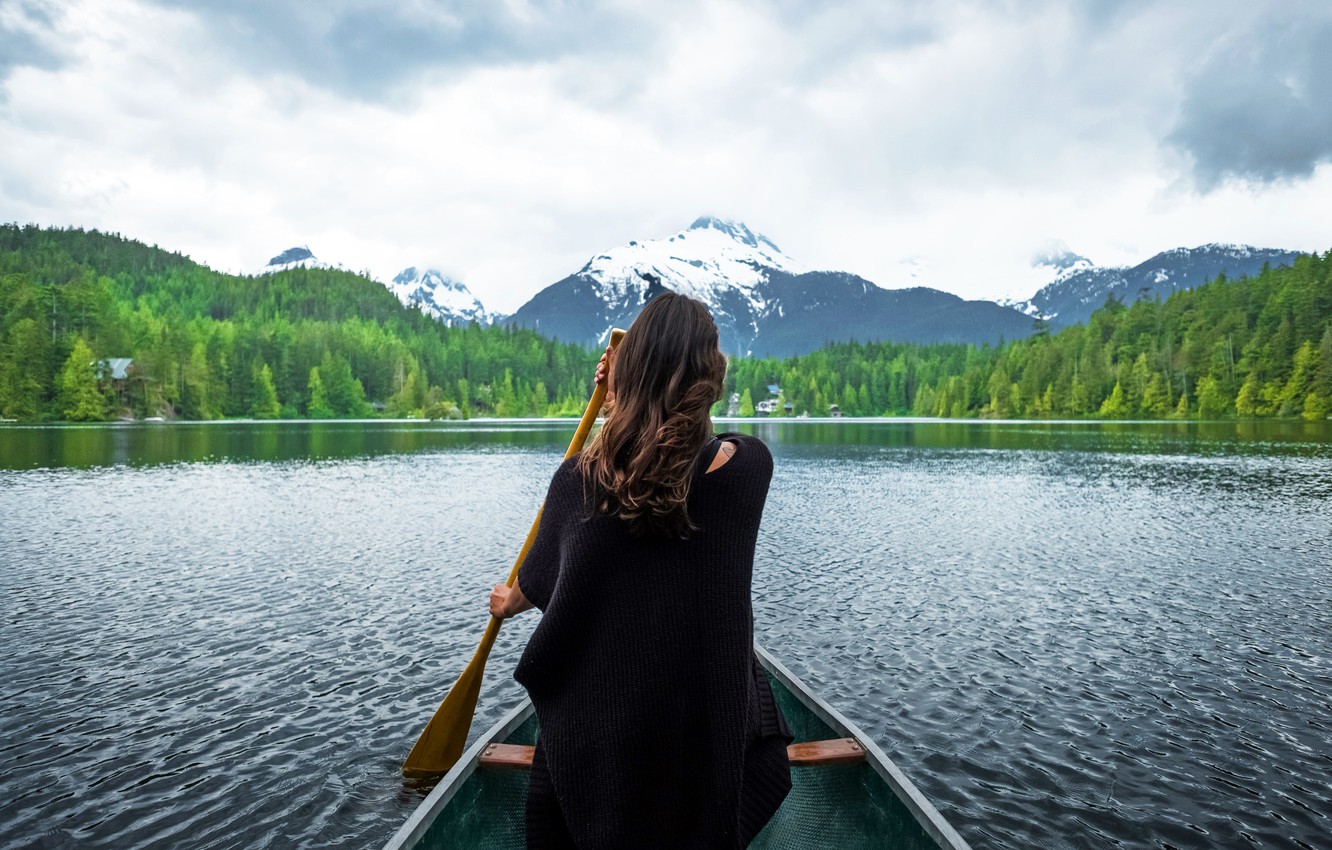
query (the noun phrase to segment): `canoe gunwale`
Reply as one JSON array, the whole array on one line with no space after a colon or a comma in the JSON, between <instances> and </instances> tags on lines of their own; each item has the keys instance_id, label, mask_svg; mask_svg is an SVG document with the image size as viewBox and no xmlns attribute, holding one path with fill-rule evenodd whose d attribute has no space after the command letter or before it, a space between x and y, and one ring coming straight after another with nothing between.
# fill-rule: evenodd
<instances>
[{"instance_id":1,"label":"canoe gunwale","mask_svg":"<svg viewBox=\"0 0 1332 850\"><path fill-rule=\"evenodd\" d=\"M917 822L942 850L971 850L970 846L880 748L857 726L818 696L755 641L754 648L762 666L808 710L840 735L853 738L863 747L868 764L905 806ZM529 697L525 699L474 742L386 844L382 850L410 850L423 838L439 814L478 767L481 755L490 744L503 741L535 712Z\"/></svg>"},{"instance_id":2,"label":"canoe gunwale","mask_svg":"<svg viewBox=\"0 0 1332 850\"><path fill-rule=\"evenodd\" d=\"M534 710L530 698L525 697L520 704L503 717L465 751L454 766L440 780L433 790L413 811L410 817L384 846L384 850L407 850L414 847L430 828L438 815L477 768L480 756L487 746L508 736L532 715Z\"/></svg>"},{"instance_id":3,"label":"canoe gunwale","mask_svg":"<svg viewBox=\"0 0 1332 850\"><path fill-rule=\"evenodd\" d=\"M908 809L918 822L943 850L971 850L970 846L943 817L940 813L875 743L857 726L813 692L797 677L756 642L754 648L763 666L809 710L841 735L854 738L865 748L868 763Z\"/></svg>"}]
</instances>

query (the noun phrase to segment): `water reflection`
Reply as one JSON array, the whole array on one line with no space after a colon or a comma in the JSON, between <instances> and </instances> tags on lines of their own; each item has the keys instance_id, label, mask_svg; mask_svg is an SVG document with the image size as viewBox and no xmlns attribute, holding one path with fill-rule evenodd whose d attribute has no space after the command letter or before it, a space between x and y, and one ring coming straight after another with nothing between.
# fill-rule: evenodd
<instances>
[{"instance_id":1,"label":"water reflection","mask_svg":"<svg viewBox=\"0 0 1332 850\"><path fill-rule=\"evenodd\" d=\"M480 421L458 424L383 421L172 423L81 426L12 426L0 428L0 468L21 469L64 467L81 468L114 465L147 466L180 462L320 460L493 446L543 448L567 445L573 423L553 420L496 423Z\"/></svg>"},{"instance_id":2,"label":"water reflection","mask_svg":"<svg viewBox=\"0 0 1332 850\"><path fill-rule=\"evenodd\" d=\"M574 425L570 420L476 420L458 423L379 421L170 423L79 426L0 426L0 468L88 467L118 465L145 466L177 462L318 460L474 448L564 450ZM844 456L849 448L858 454L884 449L1086 451L1211 455L1220 454L1317 454L1332 442L1332 422L1272 421L1194 422L1023 422L960 420L718 420L717 429L754 433L770 442L779 442L801 456Z\"/></svg>"}]
</instances>

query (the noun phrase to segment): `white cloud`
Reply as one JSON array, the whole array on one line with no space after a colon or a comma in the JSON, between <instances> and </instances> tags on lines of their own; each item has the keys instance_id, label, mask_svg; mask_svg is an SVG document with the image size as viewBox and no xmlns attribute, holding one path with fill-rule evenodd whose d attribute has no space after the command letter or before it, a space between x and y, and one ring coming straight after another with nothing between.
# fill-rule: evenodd
<instances>
[{"instance_id":1,"label":"white cloud","mask_svg":"<svg viewBox=\"0 0 1332 850\"><path fill-rule=\"evenodd\" d=\"M0 98L0 219L106 228L177 250L222 269L249 271L292 244L308 244L322 259L389 278L406 265L436 266L467 283L489 308L509 311L607 246L671 233L703 212L743 218L808 266L852 270L884 285L930 285L971 297L996 297L1031 284L1027 263L1034 247L1055 236L1099 263L1135 262L1168 247L1223 240L1314 250L1328 247L1332 169L1320 167L1307 178L1263 185L1229 184L1203 194L1190 187L1188 157L1167 141L1206 46L1262 19L1249 4L1186 3L1124 8L1108 17L1090 17L1084 4L1051 2L1004 9L966 2L786 8L739 2L684 3L651 31L647 12L631 3L597 10L597 47L545 48L539 34L576 32L578 23L537 4L452 28L490 39L466 59L383 63L373 87L348 82L355 66L329 70L330 50L309 48L302 62L264 61L237 49L215 17L128 0L84 1L55 18L64 60L13 68ZM266 12L253 8L250 32Z\"/></svg>"}]
</instances>

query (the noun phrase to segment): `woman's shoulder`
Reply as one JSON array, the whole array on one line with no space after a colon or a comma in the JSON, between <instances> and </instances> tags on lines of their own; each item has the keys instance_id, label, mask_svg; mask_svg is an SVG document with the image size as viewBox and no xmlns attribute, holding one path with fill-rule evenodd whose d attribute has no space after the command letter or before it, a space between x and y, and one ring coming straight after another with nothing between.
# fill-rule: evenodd
<instances>
[{"instance_id":1,"label":"woman's shoulder","mask_svg":"<svg viewBox=\"0 0 1332 850\"><path fill-rule=\"evenodd\" d=\"M735 445L735 450L730 459L720 469L724 469L738 464L742 466L764 468L770 471L772 467L772 456L766 444L760 439L752 435L735 432L723 432L716 435L719 440Z\"/></svg>"},{"instance_id":2,"label":"woman's shoulder","mask_svg":"<svg viewBox=\"0 0 1332 850\"><path fill-rule=\"evenodd\" d=\"M735 443L742 447L748 447L763 454L771 455L768 448L764 442L759 438L755 436L738 432L721 432L716 434L717 439L722 441Z\"/></svg>"}]
</instances>

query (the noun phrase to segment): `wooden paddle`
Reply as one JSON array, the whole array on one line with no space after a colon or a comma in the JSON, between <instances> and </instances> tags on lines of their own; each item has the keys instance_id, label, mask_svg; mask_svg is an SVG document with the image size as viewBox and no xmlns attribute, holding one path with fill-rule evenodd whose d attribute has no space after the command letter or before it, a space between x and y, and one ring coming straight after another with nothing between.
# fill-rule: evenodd
<instances>
[{"instance_id":1,"label":"wooden paddle","mask_svg":"<svg viewBox=\"0 0 1332 850\"><path fill-rule=\"evenodd\" d=\"M492 616L475 655L428 723L403 765L403 775L415 778L434 776L447 772L461 757L476 708L485 665L498 633L502 621ZM607 383L597 384L565 456L566 460L581 450L605 399ZM537 534L541 518L540 509L505 583L512 586ZM611 329L610 347L617 347L625 332L619 329Z\"/></svg>"}]
</instances>

